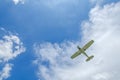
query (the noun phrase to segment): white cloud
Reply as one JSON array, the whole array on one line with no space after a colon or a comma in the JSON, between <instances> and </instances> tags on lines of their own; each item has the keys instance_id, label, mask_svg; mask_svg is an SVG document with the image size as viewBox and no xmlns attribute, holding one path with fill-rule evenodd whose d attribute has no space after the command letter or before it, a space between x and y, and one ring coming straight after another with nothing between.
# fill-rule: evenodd
<instances>
[{"instance_id":1,"label":"white cloud","mask_svg":"<svg viewBox=\"0 0 120 80\"><path fill-rule=\"evenodd\" d=\"M107 80L111 78L111 75L108 73L104 73L106 72L102 73L99 73L93 76L93 80Z\"/></svg>"},{"instance_id":2,"label":"white cloud","mask_svg":"<svg viewBox=\"0 0 120 80\"><path fill-rule=\"evenodd\" d=\"M10 72L12 68L12 65L7 63L8 64L5 64L4 68L3 68L1 72L0 70L0 80L4 80L8 78L10 76Z\"/></svg>"},{"instance_id":3,"label":"white cloud","mask_svg":"<svg viewBox=\"0 0 120 80\"><path fill-rule=\"evenodd\" d=\"M64 42L60 44L55 43L55 44L50 43L36 44L35 43L34 48L37 58L34 62L38 65L38 77L39 79L43 78L45 80L119 80L120 78L119 74L120 74L119 69L120 71L120 66L119 62L120 58L120 50L119 52L120 44L120 36L119 38L120 30L120 21L119 23L120 15L120 2L116 3L108 4L103 7L97 6L90 11L90 17L88 21L84 21L82 25L82 43L79 43L79 41L72 42L68 41L69 42ZM80 56L73 60L70 59L71 54L75 52L77 50L76 47L78 44L82 45L91 39L95 40L95 42L91 47L91 48L86 51L88 54L89 55L94 54L94 59L89 62L86 63L84 60L85 60L85 56Z\"/></svg>"},{"instance_id":4,"label":"white cloud","mask_svg":"<svg viewBox=\"0 0 120 80\"><path fill-rule=\"evenodd\" d=\"M13 0L14 4L17 5L19 3L24 4L25 2L25 0Z\"/></svg>"},{"instance_id":5,"label":"white cloud","mask_svg":"<svg viewBox=\"0 0 120 80\"><path fill-rule=\"evenodd\" d=\"M0 40L0 62L4 62L9 61L9 60L14 58L18 55L25 51L25 48L22 46L23 44L20 40L16 35L7 35L3 36L3 38L4 39Z\"/></svg>"},{"instance_id":6,"label":"white cloud","mask_svg":"<svg viewBox=\"0 0 120 80\"><path fill-rule=\"evenodd\" d=\"M12 69L12 64L8 62L10 61L10 60L15 58L20 54L25 51L25 46L24 48L23 44L18 36L14 34L14 35L10 32L5 30L4 28L0 28L1 33L4 32L4 34L1 34L0 37L0 68L3 70L0 70L0 80L4 80L8 78L10 76L10 72Z\"/></svg>"}]
</instances>

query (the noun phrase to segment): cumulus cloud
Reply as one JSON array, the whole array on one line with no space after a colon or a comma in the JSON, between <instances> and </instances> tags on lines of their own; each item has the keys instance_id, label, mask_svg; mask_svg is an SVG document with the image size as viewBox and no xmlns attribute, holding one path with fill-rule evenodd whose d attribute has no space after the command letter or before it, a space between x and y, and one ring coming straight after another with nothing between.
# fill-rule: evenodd
<instances>
[{"instance_id":1,"label":"cumulus cloud","mask_svg":"<svg viewBox=\"0 0 120 80\"><path fill-rule=\"evenodd\" d=\"M25 0L13 0L14 4L17 5L19 3L24 4Z\"/></svg>"},{"instance_id":2,"label":"cumulus cloud","mask_svg":"<svg viewBox=\"0 0 120 80\"><path fill-rule=\"evenodd\" d=\"M25 46L24 48L23 44L20 39L17 35L10 33L12 32L7 31L3 28L0 28L1 34L2 32L4 33L0 35L0 69L1 67L0 74L0 80L3 80L9 77L10 76L10 72L12 68L12 63L9 63L9 61L14 59L15 58L20 54L25 51Z\"/></svg>"},{"instance_id":3,"label":"cumulus cloud","mask_svg":"<svg viewBox=\"0 0 120 80\"><path fill-rule=\"evenodd\" d=\"M120 21L119 23L120 15L120 2L116 3L115 3L104 5L103 7L99 6L94 7L90 12L89 16L89 20L84 21L81 26L82 30L82 40L80 44L79 41L67 41L60 44L56 43L53 44L48 42L40 44L35 44L34 47L35 52L36 56L36 60L34 62L38 67L38 71L37 73L39 80L41 79L46 80L119 80L120 78L119 74L120 74L119 69L120 71L120 66L119 62L120 58L120 50L119 52L120 44L120 36L119 38L120 30ZM89 62L86 63L84 60L85 60L85 56L80 56L73 60L70 59L70 56L77 50L76 47L79 44L81 48L87 41L91 40L92 39L96 42L86 51L88 54L89 55L94 54L94 59Z\"/></svg>"}]
</instances>

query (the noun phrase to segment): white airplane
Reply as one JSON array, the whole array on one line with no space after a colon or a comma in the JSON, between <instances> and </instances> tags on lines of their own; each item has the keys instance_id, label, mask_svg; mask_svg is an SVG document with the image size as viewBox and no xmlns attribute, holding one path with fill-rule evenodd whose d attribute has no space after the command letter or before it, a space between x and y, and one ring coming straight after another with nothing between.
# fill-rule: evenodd
<instances>
[{"instance_id":1,"label":"white airplane","mask_svg":"<svg viewBox=\"0 0 120 80\"><path fill-rule=\"evenodd\" d=\"M83 54L87 57L86 61L87 61L91 60L94 56L93 55L89 56L85 53L86 49L87 49L92 45L94 41L93 40L89 41L83 48L81 48L78 46L77 45L78 51L71 56L72 60L73 59L82 53Z\"/></svg>"}]
</instances>

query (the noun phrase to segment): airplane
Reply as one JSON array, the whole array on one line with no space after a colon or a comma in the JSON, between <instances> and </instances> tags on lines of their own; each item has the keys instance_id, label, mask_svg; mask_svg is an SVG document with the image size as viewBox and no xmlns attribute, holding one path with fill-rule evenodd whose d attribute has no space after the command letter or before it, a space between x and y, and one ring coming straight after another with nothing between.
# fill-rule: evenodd
<instances>
[{"instance_id":1,"label":"airplane","mask_svg":"<svg viewBox=\"0 0 120 80\"><path fill-rule=\"evenodd\" d=\"M93 55L89 56L87 55L85 51L87 50L85 49L87 49L95 42L93 40L89 41L83 48L81 48L78 46L77 45L78 51L71 56L71 59L73 59L80 55L81 54L83 54L87 57L86 62L91 60L94 56Z\"/></svg>"}]
</instances>

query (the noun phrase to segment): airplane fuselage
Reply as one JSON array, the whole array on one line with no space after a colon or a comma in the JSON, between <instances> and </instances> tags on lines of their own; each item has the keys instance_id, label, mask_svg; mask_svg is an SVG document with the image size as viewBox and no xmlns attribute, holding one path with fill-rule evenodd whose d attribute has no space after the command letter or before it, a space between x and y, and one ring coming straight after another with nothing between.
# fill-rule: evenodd
<instances>
[{"instance_id":1,"label":"airplane fuselage","mask_svg":"<svg viewBox=\"0 0 120 80\"><path fill-rule=\"evenodd\" d=\"M78 46L76 47L87 57L89 57L85 52L83 49Z\"/></svg>"}]
</instances>

